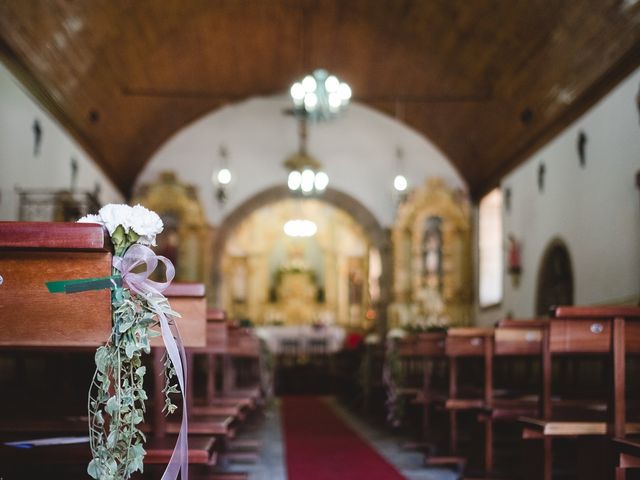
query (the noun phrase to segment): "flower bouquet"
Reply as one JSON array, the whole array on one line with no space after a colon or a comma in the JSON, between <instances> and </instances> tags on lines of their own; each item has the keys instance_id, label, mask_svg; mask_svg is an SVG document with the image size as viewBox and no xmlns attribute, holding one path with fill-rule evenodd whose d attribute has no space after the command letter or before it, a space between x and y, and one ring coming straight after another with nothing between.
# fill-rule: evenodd
<instances>
[{"instance_id":1,"label":"flower bouquet","mask_svg":"<svg viewBox=\"0 0 640 480\"><path fill-rule=\"evenodd\" d=\"M184 352L179 335L172 318L179 317L162 293L169 285L174 276L174 267L167 258L155 255L149 246L155 246L156 235L163 231L162 221L157 214L139 205L134 206L111 204L100 209L99 214L82 217L79 222L101 224L107 229L115 250L112 273L112 331L105 345L98 348L95 355L96 368L89 393L88 404L90 443L93 458L86 469L91 477L102 480L128 480L134 472L143 470L145 434L138 428L144 419L146 394L142 384L146 370L142 363L142 353L150 353L150 338L156 336L162 336L166 348L165 359L164 411L170 414L177 409L169 395L185 391L186 367ZM163 478L175 479L181 470L181 478L187 479L187 459L186 404L183 393L182 426L175 449ZM151 281L149 277L160 263L165 264L166 282Z\"/></svg>"}]
</instances>

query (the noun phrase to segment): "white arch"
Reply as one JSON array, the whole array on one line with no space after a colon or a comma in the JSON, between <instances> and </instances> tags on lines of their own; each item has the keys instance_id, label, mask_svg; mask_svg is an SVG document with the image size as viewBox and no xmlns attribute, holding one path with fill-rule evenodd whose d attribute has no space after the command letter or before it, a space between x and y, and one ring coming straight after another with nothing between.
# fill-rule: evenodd
<instances>
[{"instance_id":1,"label":"white arch","mask_svg":"<svg viewBox=\"0 0 640 480\"><path fill-rule=\"evenodd\" d=\"M161 170L175 170L180 179L197 186L209 221L218 225L226 214L244 201L262 190L286 183L286 172L282 164L283 160L298 149L297 124L293 117L282 114L290 106L289 99L283 95L279 96L254 98L222 108L204 116L176 132L152 157L136 180L136 185L154 181ZM440 176L453 186L466 189L465 182L445 156L427 139L396 120L359 103L352 103L343 117L326 124L311 125L309 129L308 151L321 162L330 178L330 186L356 198L375 214L381 225L392 225L395 208L392 193L392 181L397 172L395 152L399 145L404 151L404 172L411 186L421 185L428 176ZM229 153L229 166L234 176L227 205L222 209L215 203L211 175L219 166L219 145L225 145Z\"/></svg>"}]
</instances>

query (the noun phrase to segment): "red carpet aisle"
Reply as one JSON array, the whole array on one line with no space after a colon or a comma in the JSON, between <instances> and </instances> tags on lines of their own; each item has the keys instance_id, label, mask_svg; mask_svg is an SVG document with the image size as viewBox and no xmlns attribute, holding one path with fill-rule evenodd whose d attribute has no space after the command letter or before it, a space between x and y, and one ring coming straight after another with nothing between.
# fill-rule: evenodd
<instances>
[{"instance_id":1,"label":"red carpet aisle","mask_svg":"<svg viewBox=\"0 0 640 480\"><path fill-rule=\"evenodd\" d=\"M283 428L285 439L286 461L289 480L331 480L335 479L354 480L399 480L404 478L401 474L342 421L320 397L284 397L282 404Z\"/></svg>"}]
</instances>

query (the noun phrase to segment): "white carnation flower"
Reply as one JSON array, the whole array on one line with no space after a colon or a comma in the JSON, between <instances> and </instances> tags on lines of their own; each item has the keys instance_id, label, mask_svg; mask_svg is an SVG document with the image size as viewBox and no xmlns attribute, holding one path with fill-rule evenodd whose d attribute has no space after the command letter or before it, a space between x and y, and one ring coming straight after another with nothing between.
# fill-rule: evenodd
<instances>
[{"instance_id":1,"label":"white carnation flower","mask_svg":"<svg viewBox=\"0 0 640 480\"><path fill-rule=\"evenodd\" d=\"M140 236L138 243L155 246L156 235L162 232L163 228L163 223L159 216L154 212L140 205L137 205L133 207L132 206L128 226L136 233Z\"/></svg>"},{"instance_id":2,"label":"white carnation flower","mask_svg":"<svg viewBox=\"0 0 640 480\"><path fill-rule=\"evenodd\" d=\"M121 224L126 234L129 232L132 207L125 204L108 204L100 209L99 214L103 223L109 232L111 236L120 224Z\"/></svg>"},{"instance_id":3,"label":"white carnation flower","mask_svg":"<svg viewBox=\"0 0 640 480\"><path fill-rule=\"evenodd\" d=\"M99 215L89 214L77 220L77 223L94 223L98 224L103 225L104 223Z\"/></svg>"}]
</instances>

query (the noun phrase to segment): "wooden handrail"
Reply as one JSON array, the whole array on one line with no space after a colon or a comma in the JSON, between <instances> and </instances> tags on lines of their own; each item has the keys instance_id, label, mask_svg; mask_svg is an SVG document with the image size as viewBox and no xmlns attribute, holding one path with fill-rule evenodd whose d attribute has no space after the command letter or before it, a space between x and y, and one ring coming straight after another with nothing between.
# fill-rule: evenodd
<instances>
[{"instance_id":1,"label":"wooden handrail","mask_svg":"<svg viewBox=\"0 0 640 480\"><path fill-rule=\"evenodd\" d=\"M162 293L167 297L205 297L205 285L201 283L186 283L174 282Z\"/></svg>"},{"instance_id":2,"label":"wooden handrail","mask_svg":"<svg viewBox=\"0 0 640 480\"><path fill-rule=\"evenodd\" d=\"M640 318L640 307L626 306L559 306L552 309L553 316L557 318Z\"/></svg>"},{"instance_id":3,"label":"wooden handrail","mask_svg":"<svg viewBox=\"0 0 640 480\"><path fill-rule=\"evenodd\" d=\"M207 320L210 321L226 321L227 319L226 311L222 309L216 308L209 308L207 311Z\"/></svg>"},{"instance_id":4,"label":"wooden handrail","mask_svg":"<svg viewBox=\"0 0 640 480\"><path fill-rule=\"evenodd\" d=\"M516 319L505 319L498 322L498 328L521 329L528 329L543 328L548 327L549 323L548 319L528 319L524 320Z\"/></svg>"},{"instance_id":5,"label":"wooden handrail","mask_svg":"<svg viewBox=\"0 0 640 480\"><path fill-rule=\"evenodd\" d=\"M0 249L23 249L70 250L112 251L112 247L107 230L98 224L82 223L47 222L12 222L0 221Z\"/></svg>"}]
</instances>

